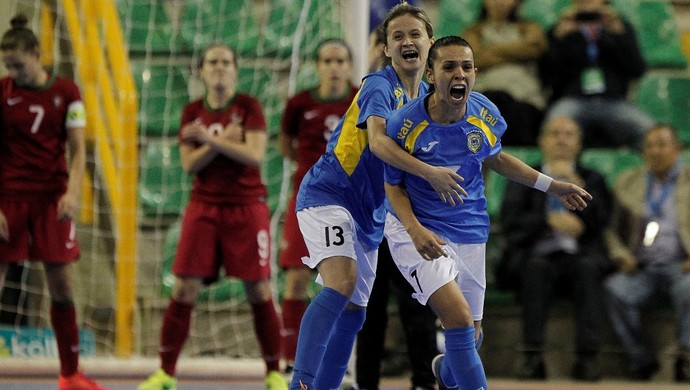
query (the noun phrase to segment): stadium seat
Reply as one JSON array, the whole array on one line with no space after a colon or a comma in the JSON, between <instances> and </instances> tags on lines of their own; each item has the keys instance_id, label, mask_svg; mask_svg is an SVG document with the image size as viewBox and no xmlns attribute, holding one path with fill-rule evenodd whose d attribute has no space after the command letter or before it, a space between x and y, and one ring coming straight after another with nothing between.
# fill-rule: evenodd
<instances>
[{"instance_id":1,"label":"stadium seat","mask_svg":"<svg viewBox=\"0 0 690 390\"><path fill-rule=\"evenodd\" d=\"M685 146L690 146L690 76L686 75L676 75L657 72L648 72L640 81L634 99L636 104L650 115L658 122L669 123L678 129L681 139Z\"/></svg>"},{"instance_id":2,"label":"stadium seat","mask_svg":"<svg viewBox=\"0 0 690 390\"><path fill-rule=\"evenodd\" d=\"M571 5L571 0L524 0L520 9L520 15L526 19L532 20L537 23L546 31L550 29L556 21L562 10Z\"/></svg>"},{"instance_id":3,"label":"stadium seat","mask_svg":"<svg viewBox=\"0 0 690 390\"><path fill-rule=\"evenodd\" d=\"M478 19L481 9L482 0L440 0L438 22L435 26L434 33L435 37L441 37L449 35L461 35L467 27L468 27Z\"/></svg>"},{"instance_id":4,"label":"stadium seat","mask_svg":"<svg viewBox=\"0 0 690 390\"><path fill-rule=\"evenodd\" d=\"M584 167L588 167L595 170L604 176L608 185L609 189L613 189L618 176L623 172L631 168L638 166L642 163L642 156L636 151L629 150L607 149L601 149L585 149L582 154L580 160Z\"/></svg>"},{"instance_id":5,"label":"stadium seat","mask_svg":"<svg viewBox=\"0 0 690 390\"><path fill-rule=\"evenodd\" d=\"M186 41L191 43L194 48L203 48L215 42L223 42L235 49L239 57L248 57L256 55L256 49L259 39L259 29L256 24L252 9L249 2L242 0L188 0L185 4L180 17L180 35Z\"/></svg>"},{"instance_id":6,"label":"stadium seat","mask_svg":"<svg viewBox=\"0 0 690 390\"><path fill-rule=\"evenodd\" d=\"M176 136L183 107L189 102L189 95L188 91L189 77L188 68L177 64L149 64L143 61L132 61L132 72L138 92L139 102L139 117L140 135L157 137L164 136Z\"/></svg>"},{"instance_id":7,"label":"stadium seat","mask_svg":"<svg viewBox=\"0 0 690 390\"><path fill-rule=\"evenodd\" d=\"M665 0L614 0L614 6L634 25L643 54L650 67L686 68L687 60L682 51L680 36L673 13L673 5Z\"/></svg>"},{"instance_id":8,"label":"stadium seat","mask_svg":"<svg viewBox=\"0 0 690 390\"><path fill-rule=\"evenodd\" d=\"M154 54L177 53L187 51L189 47L173 30L165 0L117 0L117 8L119 12L124 36L129 46L130 55L144 55L148 52Z\"/></svg>"},{"instance_id":9,"label":"stadium seat","mask_svg":"<svg viewBox=\"0 0 690 390\"><path fill-rule=\"evenodd\" d=\"M179 241L182 221L178 220L168 229L163 246L163 259L161 277L161 292L164 297L169 298L173 289L175 277L172 273L172 268ZM244 287L242 282L238 280L224 277L222 277L219 281L212 284L202 290L198 298L197 302L206 302L211 301L216 302L225 301L236 298L244 298Z\"/></svg>"},{"instance_id":10,"label":"stadium seat","mask_svg":"<svg viewBox=\"0 0 690 390\"><path fill-rule=\"evenodd\" d=\"M140 207L143 213L142 218L143 222L158 224L163 223L168 223L178 217L187 203L191 186L191 178L183 170L180 162L179 149L176 141L171 141L164 139L150 140L144 145L140 156L139 199Z\"/></svg>"}]
</instances>

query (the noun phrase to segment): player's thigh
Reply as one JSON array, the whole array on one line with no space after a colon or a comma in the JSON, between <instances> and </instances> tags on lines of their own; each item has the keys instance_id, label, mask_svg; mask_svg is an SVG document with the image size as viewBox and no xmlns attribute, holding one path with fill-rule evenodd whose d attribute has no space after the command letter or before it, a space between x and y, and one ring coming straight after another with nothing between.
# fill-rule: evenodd
<instances>
[{"instance_id":1,"label":"player's thigh","mask_svg":"<svg viewBox=\"0 0 690 390\"><path fill-rule=\"evenodd\" d=\"M219 227L217 222L220 218L219 206L196 201L190 201L183 216L179 241L172 269L173 273L178 276L183 276L209 278L214 277L217 273L218 268L217 261L217 251L219 236Z\"/></svg>"},{"instance_id":2,"label":"player's thigh","mask_svg":"<svg viewBox=\"0 0 690 390\"><path fill-rule=\"evenodd\" d=\"M73 262L79 258L80 252L76 234L76 225L74 221L70 219L58 219L57 202L51 201L44 202L33 202L30 207L30 217L31 221L30 232L32 240L30 252L31 258L42 260L47 263L54 264L65 264Z\"/></svg>"},{"instance_id":3,"label":"player's thigh","mask_svg":"<svg viewBox=\"0 0 690 390\"><path fill-rule=\"evenodd\" d=\"M355 243L356 239L355 225L350 213L341 206L322 206L304 209L297 212L297 217L300 229L309 253L309 257L303 259L304 264L313 269L324 259L332 257L346 257L352 259L356 259Z\"/></svg>"},{"instance_id":4,"label":"player's thigh","mask_svg":"<svg viewBox=\"0 0 690 390\"><path fill-rule=\"evenodd\" d=\"M415 291L413 297L421 303L426 304L430 296L437 290L449 282L455 280L458 273L455 263L451 258L446 256L429 261L424 259L416 249L408 233L397 218L388 213L385 228L385 235L393 258L398 268L407 281Z\"/></svg>"},{"instance_id":5,"label":"player's thigh","mask_svg":"<svg viewBox=\"0 0 690 390\"><path fill-rule=\"evenodd\" d=\"M261 280L270 278L270 256L271 252L270 243L270 213L266 203L252 203L254 204L223 206L220 235L221 257L226 274L244 280Z\"/></svg>"},{"instance_id":6,"label":"player's thigh","mask_svg":"<svg viewBox=\"0 0 690 390\"><path fill-rule=\"evenodd\" d=\"M19 202L4 200L0 200L0 208L5 216L9 232L9 241L0 240L0 262L7 263L15 263L25 260L29 258L29 206L28 202Z\"/></svg>"},{"instance_id":7,"label":"player's thigh","mask_svg":"<svg viewBox=\"0 0 690 390\"><path fill-rule=\"evenodd\" d=\"M452 243L448 245L449 255L455 260L457 268L459 272L457 282L462 292L470 307L474 321L478 321L482 320L486 289L485 258L486 244L458 244Z\"/></svg>"}]
</instances>

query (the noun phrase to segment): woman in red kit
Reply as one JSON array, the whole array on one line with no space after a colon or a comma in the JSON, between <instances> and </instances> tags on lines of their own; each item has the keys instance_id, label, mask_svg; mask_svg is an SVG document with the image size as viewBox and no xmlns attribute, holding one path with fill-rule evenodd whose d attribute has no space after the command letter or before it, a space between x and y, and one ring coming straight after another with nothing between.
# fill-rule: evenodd
<instances>
[{"instance_id":1,"label":"woman in red kit","mask_svg":"<svg viewBox=\"0 0 690 390\"><path fill-rule=\"evenodd\" d=\"M281 324L274 305L270 281L270 261L269 210L266 203L267 191L261 179L260 165L264 157L267 140L266 124L260 103L253 97L235 91L238 72L235 52L225 44L218 43L205 48L200 59L199 74L206 88L205 97L189 104L183 109L179 139L182 165L187 172L195 177L189 203L184 214L180 240L172 270L176 277L171 299L163 320L159 350L162 367L138 386L140 390L172 390L176 388L175 367L190 328L191 313L197 297L205 283L217 279L220 265L224 268L225 274L242 280L253 313L255 330L266 366L266 387L270 390L284 390L288 385L279 370L281 351Z\"/></svg>"},{"instance_id":2,"label":"woman in red kit","mask_svg":"<svg viewBox=\"0 0 690 390\"><path fill-rule=\"evenodd\" d=\"M77 212L80 188L85 168L85 143L84 139L85 111L78 88L73 82L49 73L41 67L39 45L36 35L26 27L27 19L24 15L17 15L11 21L12 27L0 39L0 56L10 75L0 80L0 292L4 283L8 264L30 260L43 261L51 301L50 318L55 334L60 362L58 390L99 390L103 388L84 376L79 370L79 339L73 297L71 264L79 258L80 253L73 219Z\"/></svg>"}]
</instances>

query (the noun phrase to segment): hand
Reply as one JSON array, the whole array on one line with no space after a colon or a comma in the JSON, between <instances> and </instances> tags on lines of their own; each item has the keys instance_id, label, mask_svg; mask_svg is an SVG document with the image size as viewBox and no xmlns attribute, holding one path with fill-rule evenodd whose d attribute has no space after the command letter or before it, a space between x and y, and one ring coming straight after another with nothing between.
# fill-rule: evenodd
<instances>
[{"instance_id":1,"label":"hand","mask_svg":"<svg viewBox=\"0 0 690 390\"><path fill-rule=\"evenodd\" d=\"M9 242L9 229L7 221L5 216L3 212L0 210L0 240L4 241Z\"/></svg>"},{"instance_id":2,"label":"hand","mask_svg":"<svg viewBox=\"0 0 690 390\"><path fill-rule=\"evenodd\" d=\"M592 200L592 195L575 184L560 181L554 179L548 189L547 194L560 200L563 205L570 210L578 210L580 211L587 207L587 201Z\"/></svg>"},{"instance_id":3,"label":"hand","mask_svg":"<svg viewBox=\"0 0 690 390\"><path fill-rule=\"evenodd\" d=\"M78 207L78 202L77 197L73 195L68 191L58 200L57 211L57 216L59 220L69 220L73 219L76 214Z\"/></svg>"},{"instance_id":4,"label":"hand","mask_svg":"<svg viewBox=\"0 0 690 390\"><path fill-rule=\"evenodd\" d=\"M550 212L547 216L547 223L552 229L574 238L580 237L584 232L585 226L581 219L575 214L568 212Z\"/></svg>"},{"instance_id":5,"label":"hand","mask_svg":"<svg viewBox=\"0 0 690 390\"><path fill-rule=\"evenodd\" d=\"M683 272L687 272L686 273L690 272L690 257L683 262L682 268Z\"/></svg>"},{"instance_id":6,"label":"hand","mask_svg":"<svg viewBox=\"0 0 690 390\"><path fill-rule=\"evenodd\" d=\"M420 225L418 228L412 229L408 232L417 250L425 260L430 261L443 256L448 256L446 252L442 246L446 244L443 240L439 238L436 234Z\"/></svg>"},{"instance_id":7,"label":"hand","mask_svg":"<svg viewBox=\"0 0 690 390\"><path fill-rule=\"evenodd\" d=\"M614 34L623 34L625 29L617 11L613 7L606 6L600 10L601 15L601 24L604 30L606 30Z\"/></svg>"},{"instance_id":8,"label":"hand","mask_svg":"<svg viewBox=\"0 0 690 390\"><path fill-rule=\"evenodd\" d=\"M617 264L620 271L624 273L629 274L635 273L638 269L638 261L634 257L630 256L622 256L614 259L616 264Z\"/></svg>"},{"instance_id":9,"label":"hand","mask_svg":"<svg viewBox=\"0 0 690 390\"><path fill-rule=\"evenodd\" d=\"M424 177L431 185L444 203L449 203L453 206L456 206L456 201L460 204L464 203L462 196L468 196L467 192L457 183L464 181L464 178L451 169L443 167L430 166L430 170Z\"/></svg>"},{"instance_id":10,"label":"hand","mask_svg":"<svg viewBox=\"0 0 690 390\"><path fill-rule=\"evenodd\" d=\"M230 141L239 143L243 141L243 130L242 126L238 123L234 122L230 122L224 129L222 134L222 138Z\"/></svg>"},{"instance_id":11,"label":"hand","mask_svg":"<svg viewBox=\"0 0 690 390\"><path fill-rule=\"evenodd\" d=\"M578 23L575 19L575 14L577 13L577 9L571 8L562 13L557 21L553 31L555 37L560 39L569 34L578 31Z\"/></svg>"},{"instance_id":12,"label":"hand","mask_svg":"<svg viewBox=\"0 0 690 390\"><path fill-rule=\"evenodd\" d=\"M184 141L189 142L193 142L201 144L205 144L210 140L211 136L208 131L206 127L201 122L197 121L193 121L183 126L181 130L181 137Z\"/></svg>"}]
</instances>

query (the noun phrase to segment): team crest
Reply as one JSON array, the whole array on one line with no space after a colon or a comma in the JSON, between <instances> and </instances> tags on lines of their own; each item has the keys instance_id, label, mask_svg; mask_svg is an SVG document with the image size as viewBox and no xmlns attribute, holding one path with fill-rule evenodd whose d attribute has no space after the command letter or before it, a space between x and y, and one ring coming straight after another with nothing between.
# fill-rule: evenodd
<instances>
[{"instance_id":1,"label":"team crest","mask_svg":"<svg viewBox=\"0 0 690 390\"><path fill-rule=\"evenodd\" d=\"M61 106L63 101L63 100L61 96L54 96L53 99L53 103L56 108Z\"/></svg>"},{"instance_id":2,"label":"team crest","mask_svg":"<svg viewBox=\"0 0 690 390\"><path fill-rule=\"evenodd\" d=\"M481 148L483 144L483 134L479 131L473 131L467 134L467 145L468 149L474 153L477 153Z\"/></svg>"}]
</instances>

